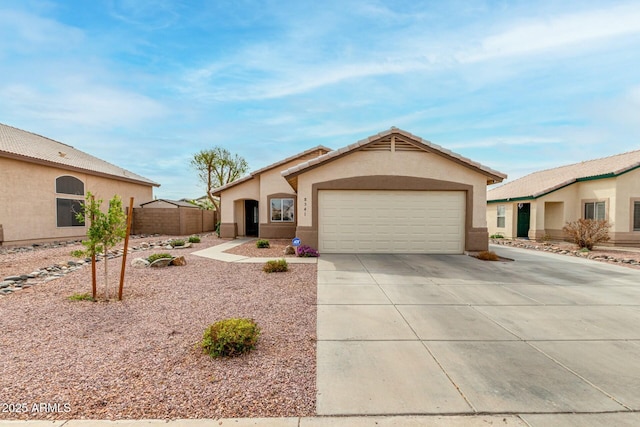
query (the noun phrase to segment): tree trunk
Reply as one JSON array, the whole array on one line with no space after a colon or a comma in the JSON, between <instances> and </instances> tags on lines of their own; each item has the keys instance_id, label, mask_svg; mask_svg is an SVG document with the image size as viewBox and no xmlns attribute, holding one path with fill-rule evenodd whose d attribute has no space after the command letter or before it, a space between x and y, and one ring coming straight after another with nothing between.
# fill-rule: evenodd
<instances>
[{"instance_id":1,"label":"tree trunk","mask_svg":"<svg viewBox=\"0 0 640 427\"><path fill-rule=\"evenodd\" d=\"M105 245L105 247L103 260L104 262L104 268L105 288L105 298L108 302L109 299L108 282L108 271L107 254L107 250Z\"/></svg>"}]
</instances>

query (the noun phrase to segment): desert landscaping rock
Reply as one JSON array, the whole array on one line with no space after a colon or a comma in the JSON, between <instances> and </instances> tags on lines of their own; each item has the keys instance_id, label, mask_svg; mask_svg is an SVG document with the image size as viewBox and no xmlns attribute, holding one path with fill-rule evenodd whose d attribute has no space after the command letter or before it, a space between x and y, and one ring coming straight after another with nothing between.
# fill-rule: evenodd
<instances>
[{"instance_id":1,"label":"desert landscaping rock","mask_svg":"<svg viewBox=\"0 0 640 427\"><path fill-rule=\"evenodd\" d=\"M28 283L32 286L52 281L91 264L91 258L68 260L71 251L78 249L84 249L80 241L70 242L55 242L51 244L35 244L29 247L7 248L0 247L0 274L12 273L6 269L12 268L10 259L17 257L22 260L31 259L39 259L38 254L55 252L60 257L65 258L56 260L46 267L30 264L25 264L25 271L32 271L27 274L22 273L7 275L3 282L11 282L11 284L2 289L8 290L3 295L10 294L17 284L24 284L27 280L38 279ZM128 253L164 248L172 239L167 237L153 242L143 242L138 245L133 245L129 248ZM116 248L107 254L106 259L113 259L121 257L124 252L123 248ZM104 254L97 254L96 262L101 262L104 258ZM131 236L132 239L141 238L137 236ZM145 238L149 236L141 236Z\"/></svg>"},{"instance_id":2,"label":"desert landscaping rock","mask_svg":"<svg viewBox=\"0 0 640 427\"><path fill-rule=\"evenodd\" d=\"M130 264L132 267L139 268L143 268L149 266L149 261L143 258L136 258L132 260Z\"/></svg>"},{"instance_id":3,"label":"desert landscaping rock","mask_svg":"<svg viewBox=\"0 0 640 427\"><path fill-rule=\"evenodd\" d=\"M186 266L187 264L187 262L184 256L179 256L181 257L177 257L171 260L170 265L177 266Z\"/></svg>"},{"instance_id":4,"label":"desert landscaping rock","mask_svg":"<svg viewBox=\"0 0 640 427\"><path fill-rule=\"evenodd\" d=\"M149 267L154 268L159 268L168 267L171 263L172 259L170 258L161 258L154 261L149 264Z\"/></svg>"},{"instance_id":5,"label":"desert landscaping rock","mask_svg":"<svg viewBox=\"0 0 640 427\"><path fill-rule=\"evenodd\" d=\"M640 252L628 252L621 248L616 248L612 249L605 246L596 247L593 251L584 251L576 249L576 246L567 242L555 243L548 243L523 240L497 239L491 239L492 244L507 246L526 249L548 252L562 255L579 257L601 262L624 264L626 266L633 268L640 268Z\"/></svg>"}]
</instances>

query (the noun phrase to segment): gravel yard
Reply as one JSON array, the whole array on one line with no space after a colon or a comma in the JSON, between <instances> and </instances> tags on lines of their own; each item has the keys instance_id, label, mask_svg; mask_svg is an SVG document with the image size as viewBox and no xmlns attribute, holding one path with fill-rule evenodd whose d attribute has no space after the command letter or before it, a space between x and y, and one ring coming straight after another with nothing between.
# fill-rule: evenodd
<instances>
[{"instance_id":1,"label":"gravel yard","mask_svg":"<svg viewBox=\"0 0 640 427\"><path fill-rule=\"evenodd\" d=\"M286 258L291 257L296 257L296 255L284 255L285 246L291 245L291 240L285 239L268 239L270 244L270 248L256 248L256 239L225 251L228 253L252 257L282 257Z\"/></svg>"},{"instance_id":2,"label":"gravel yard","mask_svg":"<svg viewBox=\"0 0 640 427\"><path fill-rule=\"evenodd\" d=\"M163 250L174 255L186 255L187 266L156 269L127 267L124 302L68 301L67 296L91 291L90 265L60 278L0 298L0 406L0 410L27 408L23 413L0 412L0 419L66 419L189 418L307 416L315 414L316 265L291 265L289 273L262 273L262 265L225 263L195 256L191 252L225 242L212 235L188 249ZM201 351L198 344L207 325L226 317L251 317L263 329L256 350L237 358L212 359ZM68 255L75 247L68 247L0 255L0 276L25 273L41 267L74 259ZM110 283L114 290L119 279L121 257L109 261ZM98 265L98 291L104 292L101 261ZM129 253L128 261L157 251ZM34 411L40 403L51 404L45 412Z\"/></svg>"}]
</instances>

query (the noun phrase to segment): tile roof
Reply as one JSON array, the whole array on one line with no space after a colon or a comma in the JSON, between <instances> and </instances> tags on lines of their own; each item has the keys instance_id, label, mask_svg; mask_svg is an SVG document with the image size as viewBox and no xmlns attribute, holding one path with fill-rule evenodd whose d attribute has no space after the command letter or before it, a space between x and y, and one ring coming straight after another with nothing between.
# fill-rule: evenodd
<instances>
[{"instance_id":1,"label":"tile roof","mask_svg":"<svg viewBox=\"0 0 640 427\"><path fill-rule=\"evenodd\" d=\"M69 145L26 131L0 123L0 157L8 157L30 162L84 172L89 174L105 176L111 178L153 186L159 186L160 184L76 149Z\"/></svg>"},{"instance_id":2,"label":"tile roof","mask_svg":"<svg viewBox=\"0 0 640 427\"><path fill-rule=\"evenodd\" d=\"M282 174L288 181L309 169L316 167L322 164L336 159L344 155L357 150L367 145L375 142L394 134L402 136L409 139L420 148L426 151L440 155L477 171L486 175L494 182L500 182L507 177L506 175L451 151L429 141L423 139L399 128L393 127L388 130L381 132L344 147L303 163L297 165L282 172Z\"/></svg>"},{"instance_id":3,"label":"tile roof","mask_svg":"<svg viewBox=\"0 0 640 427\"><path fill-rule=\"evenodd\" d=\"M219 196L222 191L249 180L260 174L272 169L290 162L296 159L303 157L312 153L316 151L320 152L321 151L328 152L333 151L329 148L321 145L317 145L319 146L314 147L292 156L286 158L282 160L264 167L260 169L250 172L250 174L227 184L212 190L212 195Z\"/></svg>"},{"instance_id":4,"label":"tile roof","mask_svg":"<svg viewBox=\"0 0 640 427\"><path fill-rule=\"evenodd\" d=\"M194 208L198 209L200 207L186 201L181 200L175 201L177 200L163 199L154 199L154 200L140 204L141 207L145 207L145 205L154 204L152 203L159 202L166 202L164 203L172 204L179 207Z\"/></svg>"},{"instance_id":5,"label":"tile roof","mask_svg":"<svg viewBox=\"0 0 640 427\"><path fill-rule=\"evenodd\" d=\"M612 156L559 167L551 169L535 172L496 188L489 190L487 196L487 201L499 201L497 200L536 198L576 182L585 180L617 176L640 166L640 150L637 150Z\"/></svg>"}]
</instances>

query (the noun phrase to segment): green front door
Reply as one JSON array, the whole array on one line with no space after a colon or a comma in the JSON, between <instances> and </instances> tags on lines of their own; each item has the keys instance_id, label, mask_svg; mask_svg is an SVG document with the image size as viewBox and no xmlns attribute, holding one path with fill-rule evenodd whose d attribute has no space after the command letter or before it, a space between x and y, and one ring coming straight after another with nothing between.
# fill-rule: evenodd
<instances>
[{"instance_id":1,"label":"green front door","mask_svg":"<svg viewBox=\"0 0 640 427\"><path fill-rule=\"evenodd\" d=\"M517 237L528 238L528 235L530 227L530 203L518 203L517 228Z\"/></svg>"}]
</instances>

